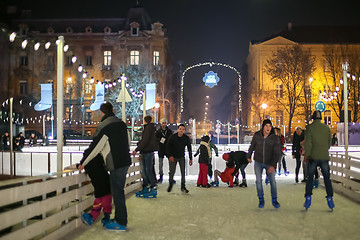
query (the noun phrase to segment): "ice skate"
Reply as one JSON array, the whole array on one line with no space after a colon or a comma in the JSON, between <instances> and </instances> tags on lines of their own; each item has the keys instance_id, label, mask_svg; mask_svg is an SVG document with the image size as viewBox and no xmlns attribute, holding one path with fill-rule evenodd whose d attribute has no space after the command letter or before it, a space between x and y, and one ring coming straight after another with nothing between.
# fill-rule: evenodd
<instances>
[{"instance_id":1,"label":"ice skate","mask_svg":"<svg viewBox=\"0 0 360 240\"><path fill-rule=\"evenodd\" d=\"M210 183L212 185L210 186L217 187L219 186L219 181L214 181Z\"/></svg>"},{"instance_id":2,"label":"ice skate","mask_svg":"<svg viewBox=\"0 0 360 240\"><path fill-rule=\"evenodd\" d=\"M307 196L306 198L305 196L305 201L304 206L307 211L309 207L310 209L311 203L311 196Z\"/></svg>"},{"instance_id":3,"label":"ice skate","mask_svg":"<svg viewBox=\"0 0 360 240\"><path fill-rule=\"evenodd\" d=\"M280 204L277 200L277 198L272 198L272 204L274 207L275 208L279 208L280 206Z\"/></svg>"},{"instance_id":4,"label":"ice skate","mask_svg":"<svg viewBox=\"0 0 360 240\"><path fill-rule=\"evenodd\" d=\"M110 223L110 215L111 214L105 213L103 219L102 217L101 223L103 224L104 228L105 226L109 221Z\"/></svg>"},{"instance_id":5,"label":"ice skate","mask_svg":"<svg viewBox=\"0 0 360 240\"><path fill-rule=\"evenodd\" d=\"M286 171L284 171L285 176L289 175L289 171L284 170Z\"/></svg>"},{"instance_id":6,"label":"ice skate","mask_svg":"<svg viewBox=\"0 0 360 240\"><path fill-rule=\"evenodd\" d=\"M157 198L157 189L155 188L151 188L149 192L142 195L143 198Z\"/></svg>"},{"instance_id":7,"label":"ice skate","mask_svg":"<svg viewBox=\"0 0 360 240\"><path fill-rule=\"evenodd\" d=\"M333 197L332 196L328 196L326 197L328 206L329 207L332 212L333 210L333 209L335 206L333 201Z\"/></svg>"},{"instance_id":8,"label":"ice skate","mask_svg":"<svg viewBox=\"0 0 360 240\"><path fill-rule=\"evenodd\" d=\"M241 185L240 183L239 187L246 188L247 186L247 184L246 179L243 179Z\"/></svg>"},{"instance_id":9,"label":"ice skate","mask_svg":"<svg viewBox=\"0 0 360 240\"><path fill-rule=\"evenodd\" d=\"M81 219L86 225L91 226L93 222L93 218L91 214L85 212L85 213L82 214Z\"/></svg>"},{"instance_id":10,"label":"ice skate","mask_svg":"<svg viewBox=\"0 0 360 240\"><path fill-rule=\"evenodd\" d=\"M143 190L136 192L136 197L141 197L145 194L149 192L149 188L148 187L144 187Z\"/></svg>"},{"instance_id":11,"label":"ice skate","mask_svg":"<svg viewBox=\"0 0 360 240\"><path fill-rule=\"evenodd\" d=\"M188 194L189 192L190 191L185 188L187 187L182 187L181 190L183 193Z\"/></svg>"},{"instance_id":12,"label":"ice skate","mask_svg":"<svg viewBox=\"0 0 360 240\"><path fill-rule=\"evenodd\" d=\"M160 175L159 180L158 178L158 182L160 185L163 181L163 175Z\"/></svg>"},{"instance_id":13,"label":"ice skate","mask_svg":"<svg viewBox=\"0 0 360 240\"><path fill-rule=\"evenodd\" d=\"M281 170L278 171L278 176L281 176Z\"/></svg>"},{"instance_id":14,"label":"ice skate","mask_svg":"<svg viewBox=\"0 0 360 240\"><path fill-rule=\"evenodd\" d=\"M264 208L265 203L264 198L263 196L259 196L259 202L258 207L260 208Z\"/></svg>"},{"instance_id":15,"label":"ice skate","mask_svg":"<svg viewBox=\"0 0 360 240\"><path fill-rule=\"evenodd\" d=\"M238 186L239 184L239 179L237 177L234 182L234 186Z\"/></svg>"}]
</instances>

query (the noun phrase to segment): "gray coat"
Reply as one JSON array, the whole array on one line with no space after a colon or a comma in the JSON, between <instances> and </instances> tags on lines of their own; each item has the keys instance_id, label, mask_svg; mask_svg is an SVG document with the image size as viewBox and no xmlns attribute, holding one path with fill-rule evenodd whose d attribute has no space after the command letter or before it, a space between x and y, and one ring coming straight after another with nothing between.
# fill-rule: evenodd
<instances>
[{"instance_id":1,"label":"gray coat","mask_svg":"<svg viewBox=\"0 0 360 240\"><path fill-rule=\"evenodd\" d=\"M280 161L281 157L280 138L276 135L275 135L273 130L271 131L269 136L265 138L264 137L262 129L261 130L255 133L252 139L251 144L248 151L247 158L251 158L252 153L255 151L254 156L254 160L257 162L264 163L273 167L276 168L278 162Z\"/></svg>"}]
</instances>

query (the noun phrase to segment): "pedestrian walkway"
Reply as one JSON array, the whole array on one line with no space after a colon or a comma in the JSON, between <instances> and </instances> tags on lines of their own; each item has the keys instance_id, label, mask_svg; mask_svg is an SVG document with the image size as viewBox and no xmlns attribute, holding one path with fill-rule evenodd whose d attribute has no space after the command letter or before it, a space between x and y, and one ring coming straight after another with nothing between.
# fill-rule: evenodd
<instances>
[{"instance_id":1,"label":"pedestrian walkway","mask_svg":"<svg viewBox=\"0 0 360 240\"><path fill-rule=\"evenodd\" d=\"M166 181L158 187L158 199L137 198L133 195L127 198L128 217L128 232L110 232L103 229L99 220L94 226L90 227L83 225L75 232L70 234L66 239L71 240L106 239L204 239L216 239L221 240L234 239L251 240L293 239L310 240L359 239L360 233L360 205L351 201L344 197L335 193L334 197L335 205L334 211L330 212L325 199L325 189L321 187L314 189L313 202L309 210L305 211L303 206L304 198L305 184L294 184L294 175L277 177L278 199L281 206L278 210L271 205L270 186L264 186L265 198L265 209L257 208L258 202L256 192L254 175L248 175L248 188L228 188L226 184L221 183L220 187L207 189L196 187L196 175L187 176L187 186L190 192L188 195L181 193L179 181L174 187L172 192L168 194Z\"/></svg>"}]
</instances>

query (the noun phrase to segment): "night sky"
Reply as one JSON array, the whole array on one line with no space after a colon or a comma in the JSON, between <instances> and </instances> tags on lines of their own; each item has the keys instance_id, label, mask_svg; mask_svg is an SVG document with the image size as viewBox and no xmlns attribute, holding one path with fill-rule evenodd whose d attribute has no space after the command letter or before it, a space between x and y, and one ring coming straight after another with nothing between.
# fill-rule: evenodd
<instances>
[{"instance_id":1,"label":"night sky","mask_svg":"<svg viewBox=\"0 0 360 240\"><path fill-rule=\"evenodd\" d=\"M145 8L154 22L159 21L166 26L171 50L175 63L182 59L184 68L201 62L212 61L226 63L241 71L248 52L248 48L250 40L260 40L285 28L290 21L294 25L360 25L359 9L356 4L356 0L351 1L343 0L339 1L309 0L143 0L139 3ZM230 100L230 90L236 80L237 75L231 70L221 67L202 67L189 71L185 78L185 95L188 100L185 119L191 115L200 120L204 117L204 104L206 95L210 96L210 107L216 111L210 112L211 119L226 119L228 112L226 107ZM33 15L37 17L80 18L119 18L126 17L129 8L135 4L135 0L92 0L84 1L64 0L60 1L28 0L26 1L14 1L33 10ZM220 78L219 85L211 89L203 85L202 78L210 70L217 72ZM7 1L1 0L1 5ZM61 6L54 6L57 2Z\"/></svg>"}]
</instances>

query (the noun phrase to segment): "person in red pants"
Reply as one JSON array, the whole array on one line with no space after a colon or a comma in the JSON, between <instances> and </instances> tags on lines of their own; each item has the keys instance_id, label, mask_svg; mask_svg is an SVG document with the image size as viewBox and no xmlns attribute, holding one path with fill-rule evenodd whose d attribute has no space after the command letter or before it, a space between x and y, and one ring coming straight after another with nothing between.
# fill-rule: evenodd
<instances>
[{"instance_id":1,"label":"person in red pants","mask_svg":"<svg viewBox=\"0 0 360 240\"><path fill-rule=\"evenodd\" d=\"M197 183L197 187L203 187L208 188L212 186L208 183L207 173L208 175L208 166L211 154L211 150L209 144L209 136L205 135L201 139L199 150L199 154L200 152L198 163L199 161L199 173ZM195 157L198 155L196 154L193 156Z\"/></svg>"},{"instance_id":2,"label":"person in red pants","mask_svg":"<svg viewBox=\"0 0 360 240\"><path fill-rule=\"evenodd\" d=\"M238 174L238 171L234 173L235 168L235 164L234 161L227 161L229 160L229 156L228 158L224 153L223 158L226 162L226 167L223 173L218 170L215 170L214 173L214 180L215 181L211 182L211 186L216 187L220 186L219 185L219 176L224 183L228 183L231 188L234 186L234 180L233 182L234 176L234 175Z\"/></svg>"}]
</instances>

